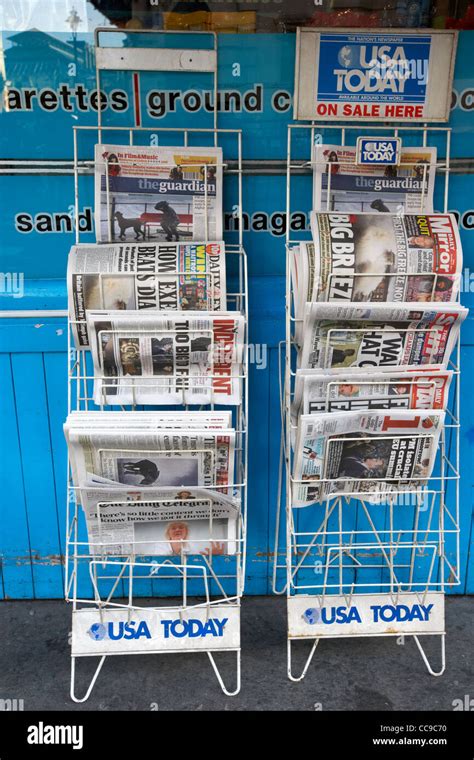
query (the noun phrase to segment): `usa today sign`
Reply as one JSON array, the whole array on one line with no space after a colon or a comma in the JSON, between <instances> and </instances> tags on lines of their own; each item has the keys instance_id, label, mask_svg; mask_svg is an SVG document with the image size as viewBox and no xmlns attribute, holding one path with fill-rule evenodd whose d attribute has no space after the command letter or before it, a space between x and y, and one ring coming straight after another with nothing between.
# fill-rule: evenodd
<instances>
[{"instance_id":1,"label":"usa today sign","mask_svg":"<svg viewBox=\"0 0 474 760\"><path fill-rule=\"evenodd\" d=\"M410 31L404 30L387 31L379 30L348 32L333 30L316 31L312 29L299 29L297 35L295 78L294 118L301 120L346 121L447 122L449 117L457 37L457 32L449 30Z\"/></svg>"},{"instance_id":2,"label":"usa today sign","mask_svg":"<svg viewBox=\"0 0 474 760\"><path fill-rule=\"evenodd\" d=\"M440 591L426 594L405 593L352 596L349 604L346 596L332 595L322 597L303 595L296 595L288 599L288 625L290 638L310 638L372 635L429 634L444 634L444 595Z\"/></svg>"},{"instance_id":3,"label":"usa today sign","mask_svg":"<svg viewBox=\"0 0 474 760\"><path fill-rule=\"evenodd\" d=\"M240 645L240 609L236 606L226 605L190 609L180 612L175 609L158 610L144 608L130 611L114 609L103 610L101 614L95 609L83 609L73 612L72 623L72 656L79 656L150 653L210 650L236 650Z\"/></svg>"}]
</instances>

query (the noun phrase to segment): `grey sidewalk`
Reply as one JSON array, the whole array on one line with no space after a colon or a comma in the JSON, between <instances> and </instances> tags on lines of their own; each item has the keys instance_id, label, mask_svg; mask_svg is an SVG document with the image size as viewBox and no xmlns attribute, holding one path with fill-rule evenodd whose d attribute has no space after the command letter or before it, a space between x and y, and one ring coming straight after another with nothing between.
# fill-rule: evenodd
<instances>
[{"instance_id":1,"label":"grey sidewalk","mask_svg":"<svg viewBox=\"0 0 474 760\"><path fill-rule=\"evenodd\" d=\"M206 654L112 657L107 659L90 698L84 705L75 705L69 698L69 650L67 642L72 609L62 601L0 602L0 625L2 645L0 649L0 699L23 699L25 710L151 710L204 710L315 710L320 706L325 710L453 710L453 701L474 698L474 681L472 671L473 635L472 617L474 602L473 597L447 597L447 670L442 677L434 678L428 674L413 640L407 639L402 647L393 639L357 639L321 642L305 681L291 684L286 674L285 600L273 597L245 597L242 609L242 689L238 697L228 698L221 693ZM78 662L77 691L81 694L97 660L84 659ZM425 639L426 650L438 668L440 654L439 640ZM224 677L233 685L233 668L226 668L226 662L234 663L233 655L220 655ZM310 644L302 643L295 646L295 671L299 669Z\"/></svg>"}]
</instances>

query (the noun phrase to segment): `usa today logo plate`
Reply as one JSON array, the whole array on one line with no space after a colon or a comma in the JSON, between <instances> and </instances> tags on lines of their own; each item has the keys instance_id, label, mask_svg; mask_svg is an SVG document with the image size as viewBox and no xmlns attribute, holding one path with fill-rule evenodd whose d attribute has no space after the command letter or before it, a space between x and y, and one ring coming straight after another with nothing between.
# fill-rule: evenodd
<instances>
[{"instance_id":1,"label":"usa today logo plate","mask_svg":"<svg viewBox=\"0 0 474 760\"><path fill-rule=\"evenodd\" d=\"M84 609L73 612L72 623L72 656L136 653L150 653L212 649L218 650L235 649L240 646L240 608L229 605L220 605L207 608L194 608L180 614L176 609L162 610L147 609L135 610L130 614L127 610L104 610L101 617L97 610Z\"/></svg>"},{"instance_id":2,"label":"usa today logo plate","mask_svg":"<svg viewBox=\"0 0 474 760\"><path fill-rule=\"evenodd\" d=\"M356 163L362 165L398 165L400 160L401 146L401 138L396 138L358 137L356 147Z\"/></svg>"},{"instance_id":3,"label":"usa today logo plate","mask_svg":"<svg viewBox=\"0 0 474 760\"><path fill-rule=\"evenodd\" d=\"M354 595L350 600L346 597L337 595L326 595L321 605L321 597L313 595L297 595L288 599L288 622L289 636L296 638L342 637L349 635L367 635L436 634L444 633L444 594L437 592L425 594L406 593L394 594L373 594L365 596Z\"/></svg>"}]
</instances>

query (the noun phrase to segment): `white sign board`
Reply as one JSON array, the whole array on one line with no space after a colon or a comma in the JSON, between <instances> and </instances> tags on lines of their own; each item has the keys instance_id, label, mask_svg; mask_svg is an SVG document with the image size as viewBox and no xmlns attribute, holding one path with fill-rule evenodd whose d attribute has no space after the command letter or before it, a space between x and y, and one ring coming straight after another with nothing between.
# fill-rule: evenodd
<instances>
[{"instance_id":1,"label":"white sign board","mask_svg":"<svg viewBox=\"0 0 474 760\"><path fill-rule=\"evenodd\" d=\"M444 634L444 594L439 591L425 594L419 593L382 594L353 596L348 606L346 597L337 595L324 595L324 603L320 604L322 597L311 595L296 595L288 598L288 629L290 638L310 638L372 635L429 634Z\"/></svg>"},{"instance_id":2,"label":"white sign board","mask_svg":"<svg viewBox=\"0 0 474 760\"><path fill-rule=\"evenodd\" d=\"M102 610L102 614L96 609L82 609L72 613L72 656L142 653L177 652L185 650L234 650L240 646L240 608L236 606L222 605L191 609L181 612L171 608L167 610L142 609L133 611L114 609Z\"/></svg>"},{"instance_id":3,"label":"white sign board","mask_svg":"<svg viewBox=\"0 0 474 760\"><path fill-rule=\"evenodd\" d=\"M351 31L338 29L315 30L302 28L297 33L295 80L294 117L298 120L414 122L446 122L449 118L457 37L457 32L450 30L386 30L380 29Z\"/></svg>"}]
</instances>

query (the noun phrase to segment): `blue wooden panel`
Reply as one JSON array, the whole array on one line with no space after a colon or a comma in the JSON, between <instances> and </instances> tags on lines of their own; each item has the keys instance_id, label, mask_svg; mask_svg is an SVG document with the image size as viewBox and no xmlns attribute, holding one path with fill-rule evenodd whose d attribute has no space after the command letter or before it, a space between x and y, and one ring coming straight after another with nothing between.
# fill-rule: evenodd
<instances>
[{"instance_id":1,"label":"blue wooden panel","mask_svg":"<svg viewBox=\"0 0 474 760\"><path fill-rule=\"evenodd\" d=\"M35 596L41 598L60 596L62 592L61 550L59 536L59 526L58 507L55 489L50 428L50 412L47 398L43 358L42 354L26 354L17 353L12 356L13 375L19 436L19 443L24 475L24 493L28 516L29 529Z\"/></svg>"},{"instance_id":2,"label":"blue wooden panel","mask_svg":"<svg viewBox=\"0 0 474 760\"><path fill-rule=\"evenodd\" d=\"M13 385L11 358L8 354L0 354L0 417L2 421L2 435L0 439L0 475L2 486L2 497L0 501L1 550L4 593L7 598L32 598L34 594L33 578L32 574L28 519L25 500L24 477L19 441L16 408L16 400Z\"/></svg>"}]
</instances>

